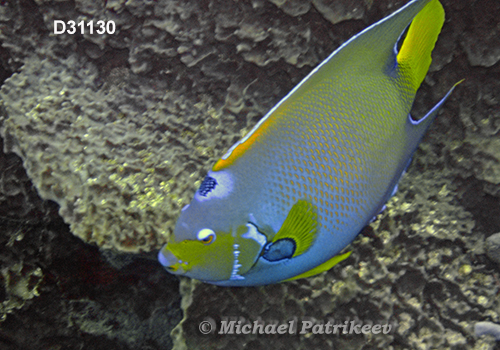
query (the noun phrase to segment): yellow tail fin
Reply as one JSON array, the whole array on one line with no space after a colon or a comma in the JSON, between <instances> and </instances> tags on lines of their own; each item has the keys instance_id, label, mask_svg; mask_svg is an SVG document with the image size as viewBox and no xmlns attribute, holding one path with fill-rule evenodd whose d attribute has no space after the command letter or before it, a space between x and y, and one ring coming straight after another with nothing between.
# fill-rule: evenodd
<instances>
[{"instance_id":1,"label":"yellow tail fin","mask_svg":"<svg viewBox=\"0 0 500 350\"><path fill-rule=\"evenodd\" d=\"M442 27L444 23L445 15L444 9L438 0L431 0L417 15L412 21L397 57L397 61L401 72L409 81L411 85L416 91L424 79L431 63L431 53L434 47Z\"/></svg>"}]
</instances>

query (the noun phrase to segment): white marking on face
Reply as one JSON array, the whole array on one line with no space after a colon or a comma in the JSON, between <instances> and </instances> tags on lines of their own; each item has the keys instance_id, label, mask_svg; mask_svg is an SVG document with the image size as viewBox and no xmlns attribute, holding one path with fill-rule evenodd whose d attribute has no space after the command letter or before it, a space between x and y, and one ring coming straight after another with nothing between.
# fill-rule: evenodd
<instances>
[{"instance_id":1,"label":"white marking on face","mask_svg":"<svg viewBox=\"0 0 500 350\"><path fill-rule=\"evenodd\" d=\"M267 242L267 238L264 234L260 233L254 225L250 223L245 224L249 230L244 234L243 233L242 238L252 239L255 240L262 248Z\"/></svg>"},{"instance_id":2,"label":"white marking on face","mask_svg":"<svg viewBox=\"0 0 500 350\"><path fill-rule=\"evenodd\" d=\"M238 251L239 246L238 244L234 244L233 246L234 250L233 251L234 259L233 268L231 273L230 280L242 280L245 278L244 277L238 274L239 268L243 265L239 264L238 257L240 253L239 249Z\"/></svg>"}]
</instances>

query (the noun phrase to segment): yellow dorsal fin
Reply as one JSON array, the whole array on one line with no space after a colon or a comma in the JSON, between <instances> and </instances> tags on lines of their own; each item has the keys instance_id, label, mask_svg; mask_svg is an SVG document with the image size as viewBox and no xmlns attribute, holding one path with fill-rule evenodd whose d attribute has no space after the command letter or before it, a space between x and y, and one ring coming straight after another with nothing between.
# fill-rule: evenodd
<instances>
[{"instance_id":1,"label":"yellow dorsal fin","mask_svg":"<svg viewBox=\"0 0 500 350\"><path fill-rule=\"evenodd\" d=\"M314 276L330 269L335 265L340 262L344 260L350 256L351 252L348 252L341 255L334 256L334 257L328 260L324 263L310 270L298 275L283 281L282 282L295 280L298 279Z\"/></svg>"},{"instance_id":2,"label":"yellow dorsal fin","mask_svg":"<svg viewBox=\"0 0 500 350\"><path fill-rule=\"evenodd\" d=\"M424 79L431 63L431 53L434 47L444 22L445 16L444 9L438 0L431 0L414 18L409 28L400 50L397 56L397 61L402 73L409 81L411 85L416 91Z\"/></svg>"},{"instance_id":3,"label":"yellow dorsal fin","mask_svg":"<svg viewBox=\"0 0 500 350\"><path fill-rule=\"evenodd\" d=\"M298 200L292 207L279 231L275 235L272 242L276 242L277 240L286 238L295 240L296 248L292 257L298 256L308 250L314 241L317 231L317 216L314 205L305 200Z\"/></svg>"}]
</instances>

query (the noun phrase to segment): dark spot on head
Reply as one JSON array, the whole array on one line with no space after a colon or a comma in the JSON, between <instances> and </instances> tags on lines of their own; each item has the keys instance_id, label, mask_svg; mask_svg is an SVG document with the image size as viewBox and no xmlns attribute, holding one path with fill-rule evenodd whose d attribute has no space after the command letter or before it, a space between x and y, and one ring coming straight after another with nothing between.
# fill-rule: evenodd
<instances>
[{"instance_id":1,"label":"dark spot on head","mask_svg":"<svg viewBox=\"0 0 500 350\"><path fill-rule=\"evenodd\" d=\"M208 193L212 191L216 186L217 185L217 181L214 178L207 175L200 186L198 190L198 193L202 196L206 197Z\"/></svg>"}]
</instances>

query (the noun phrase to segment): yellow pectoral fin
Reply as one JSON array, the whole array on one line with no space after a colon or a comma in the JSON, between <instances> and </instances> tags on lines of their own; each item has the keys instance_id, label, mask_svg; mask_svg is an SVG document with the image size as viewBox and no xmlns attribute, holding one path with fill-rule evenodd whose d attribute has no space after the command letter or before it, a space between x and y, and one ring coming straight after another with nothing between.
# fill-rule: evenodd
<instances>
[{"instance_id":1,"label":"yellow pectoral fin","mask_svg":"<svg viewBox=\"0 0 500 350\"><path fill-rule=\"evenodd\" d=\"M401 70L416 91L424 79L431 63L431 54L445 20L445 15L443 7L438 0L431 0L417 15L412 21L397 57L397 61Z\"/></svg>"},{"instance_id":2,"label":"yellow pectoral fin","mask_svg":"<svg viewBox=\"0 0 500 350\"><path fill-rule=\"evenodd\" d=\"M322 264L310 270L298 275L288 279L281 281L284 282L314 276L330 269L335 265L340 262L344 260L350 256L351 252L348 252L341 255L334 256L334 257Z\"/></svg>"},{"instance_id":3,"label":"yellow pectoral fin","mask_svg":"<svg viewBox=\"0 0 500 350\"><path fill-rule=\"evenodd\" d=\"M275 242L281 239L291 239L295 242L296 248L292 257L298 256L308 250L316 238L317 228L317 216L314 205L305 200L298 200L292 207L280 229L273 238L272 242Z\"/></svg>"}]
</instances>

